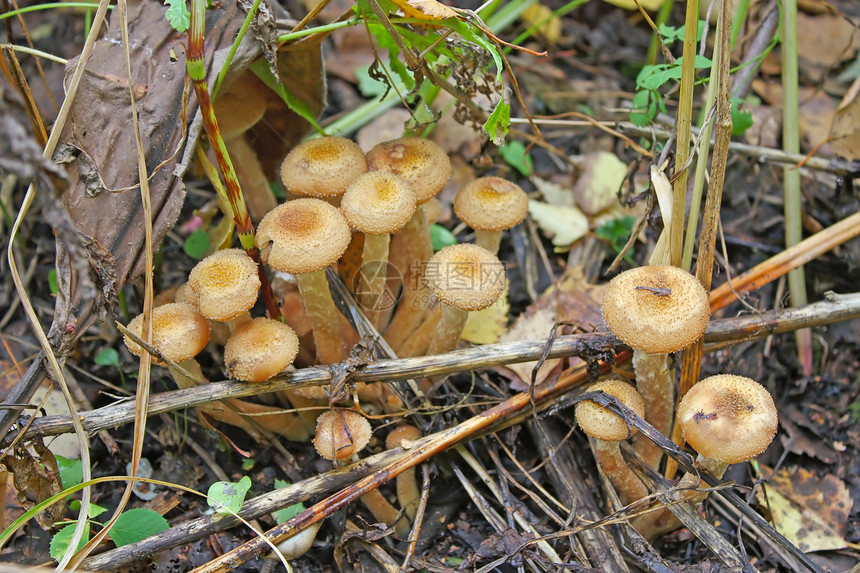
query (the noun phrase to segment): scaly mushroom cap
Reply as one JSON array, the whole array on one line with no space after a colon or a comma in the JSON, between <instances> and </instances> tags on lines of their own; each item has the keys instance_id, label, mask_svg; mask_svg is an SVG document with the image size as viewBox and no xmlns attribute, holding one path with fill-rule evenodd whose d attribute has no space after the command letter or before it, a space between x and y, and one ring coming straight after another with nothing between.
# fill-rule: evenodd
<instances>
[{"instance_id":1,"label":"scaly mushroom cap","mask_svg":"<svg viewBox=\"0 0 860 573\"><path fill-rule=\"evenodd\" d=\"M682 349L698 339L704 332L710 316L708 294L698 280L691 274L674 266L645 266L626 271L615 277L609 284L604 294L602 308L604 320L615 335L631 347L652 354L665 354Z\"/></svg>"},{"instance_id":2,"label":"scaly mushroom cap","mask_svg":"<svg viewBox=\"0 0 860 573\"><path fill-rule=\"evenodd\" d=\"M505 272L503 264L497 257L485 249L473 244L464 243L446 247L434 254L428 262L425 271L425 277L433 293L445 303L465 311L483 310L493 304L503 292L505 285Z\"/></svg>"},{"instance_id":3,"label":"scaly mushroom cap","mask_svg":"<svg viewBox=\"0 0 860 573\"><path fill-rule=\"evenodd\" d=\"M413 441L416 440L422 436L421 430L414 426L410 425L401 425L391 431L386 438L385 445L386 449L392 449L396 447L403 447L408 449Z\"/></svg>"},{"instance_id":4,"label":"scaly mushroom cap","mask_svg":"<svg viewBox=\"0 0 860 573\"><path fill-rule=\"evenodd\" d=\"M366 159L359 146L353 141L339 137L323 137L303 142L291 150L281 165L281 179L287 190L298 195L316 197L335 197L343 194L347 186L361 174L367 171Z\"/></svg>"},{"instance_id":5,"label":"scaly mushroom cap","mask_svg":"<svg viewBox=\"0 0 860 573\"><path fill-rule=\"evenodd\" d=\"M341 211L351 227L364 233L377 235L393 233L404 227L412 217L416 207L415 194L407 182L396 174L384 171L372 171L361 175L349 185L341 200Z\"/></svg>"},{"instance_id":6,"label":"scaly mushroom cap","mask_svg":"<svg viewBox=\"0 0 860 573\"><path fill-rule=\"evenodd\" d=\"M241 249L225 249L216 252L200 261L189 274L188 284L196 297L195 302L201 314L210 319L223 322L233 319L252 308L256 302L261 284L256 263Z\"/></svg>"},{"instance_id":7,"label":"scaly mushroom cap","mask_svg":"<svg viewBox=\"0 0 860 573\"><path fill-rule=\"evenodd\" d=\"M239 380L251 382L262 382L285 370L294 360L299 350L299 340L292 328L282 322L267 318L259 317L243 324L236 329L227 341L224 350L225 365L230 376Z\"/></svg>"},{"instance_id":8,"label":"scaly mushroom cap","mask_svg":"<svg viewBox=\"0 0 860 573\"><path fill-rule=\"evenodd\" d=\"M456 195L453 206L454 211L459 218L473 229L485 231L499 231L509 229L522 221L528 213L528 198L525 192L516 184L499 177L490 176L476 179L463 187Z\"/></svg>"},{"instance_id":9,"label":"scaly mushroom cap","mask_svg":"<svg viewBox=\"0 0 860 573\"><path fill-rule=\"evenodd\" d=\"M339 460L348 458L365 448L369 442L372 432L370 424L364 416L352 410L335 409L324 412L317 420L316 432L314 440L314 445L318 453L324 458L330 460Z\"/></svg>"},{"instance_id":10,"label":"scaly mushroom cap","mask_svg":"<svg viewBox=\"0 0 860 573\"><path fill-rule=\"evenodd\" d=\"M372 171L390 171L404 178L414 190L418 205L423 204L441 190L451 176L451 167L450 160L444 150L432 141L418 137L405 137L378 144L366 154L368 169Z\"/></svg>"},{"instance_id":11,"label":"scaly mushroom cap","mask_svg":"<svg viewBox=\"0 0 860 573\"><path fill-rule=\"evenodd\" d=\"M584 401L577 404L575 410L576 418L580 427L584 432L592 437L608 441L617 441L625 439L637 431L623 419L606 408L591 401ZM620 380L606 380L594 384L587 391L592 392L601 390L615 397L641 417L644 416L644 406L642 398L634 387Z\"/></svg>"},{"instance_id":12,"label":"scaly mushroom cap","mask_svg":"<svg viewBox=\"0 0 860 573\"><path fill-rule=\"evenodd\" d=\"M259 223L256 235L256 245L260 249L261 259L274 269L295 274L308 273L322 269L338 260L352 240L349 226L342 214L337 208L319 199L304 198L285 202L269 212Z\"/></svg>"},{"instance_id":13,"label":"scaly mushroom cap","mask_svg":"<svg viewBox=\"0 0 860 573\"><path fill-rule=\"evenodd\" d=\"M762 453L772 441L777 431L778 419L776 408L770 393L762 386L750 378L735 375L724 374L709 377L699 382L688 391L678 406L678 421L686 441L702 456L731 464L745 461Z\"/></svg>"},{"instance_id":14,"label":"scaly mushroom cap","mask_svg":"<svg viewBox=\"0 0 860 573\"><path fill-rule=\"evenodd\" d=\"M195 356L205 347L209 339L209 322L194 307L186 303L170 303L152 309L152 345L156 348L167 358L175 362L182 362ZM127 326L128 330L142 338L143 326L143 314L134 318ZM129 350L137 356L143 356L145 352L143 348L125 336L124 341ZM152 362L159 363L153 356Z\"/></svg>"}]
</instances>

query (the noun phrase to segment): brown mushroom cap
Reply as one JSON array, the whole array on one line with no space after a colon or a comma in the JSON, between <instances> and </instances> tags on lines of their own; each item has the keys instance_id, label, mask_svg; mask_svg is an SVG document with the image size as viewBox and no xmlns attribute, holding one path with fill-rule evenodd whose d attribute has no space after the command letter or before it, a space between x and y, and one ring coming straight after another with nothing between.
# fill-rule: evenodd
<instances>
[{"instance_id":1,"label":"brown mushroom cap","mask_svg":"<svg viewBox=\"0 0 860 573\"><path fill-rule=\"evenodd\" d=\"M367 171L367 165L365 157L359 146L353 141L339 137L322 137L303 142L291 150L281 165L281 179L287 190L298 195L316 197L335 197L343 194L347 186L361 174Z\"/></svg>"},{"instance_id":2,"label":"brown mushroom cap","mask_svg":"<svg viewBox=\"0 0 860 573\"><path fill-rule=\"evenodd\" d=\"M274 269L295 274L308 273L322 269L338 260L349 244L351 237L349 226L342 214L337 208L319 199L304 198L285 202L268 213L259 224L256 235L256 244L261 252L261 258Z\"/></svg>"},{"instance_id":3,"label":"brown mushroom cap","mask_svg":"<svg viewBox=\"0 0 860 573\"><path fill-rule=\"evenodd\" d=\"M341 200L341 211L351 227L364 233L378 235L393 233L401 229L412 218L416 205L415 194L407 182L396 174L384 171L372 171L361 175L349 185Z\"/></svg>"},{"instance_id":4,"label":"brown mushroom cap","mask_svg":"<svg viewBox=\"0 0 860 573\"><path fill-rule=\"evenodd\" d=\"M473 244L463 243L446 247L434 254L428 262L425 271L425 277L433 293L446 304L465 311L481 310L490 306L499 298L505 287L505 272L503 264L497 257L485 249Z\"/></svg>"},{"instance_id":5,"label":"brown mushroom cap","mask_svg":"<svg viewBox=\"0 0 860 573\"><path fill-rule=\"evenodd\" d=\"M576 418L581 429L592 437L608 441L619 441L627 438L637 431L623 419L606 408L591 401L584 401L577 404L575 410ZM606 380L594 384L587 390L591 392L601 390L615 397L641 417L644 416L644 406L642 398L634 387L620 380Z\"/></svg>"},{"instance_id":6,"label":"brown mushroom cap","mask_svg":"<svg viewBox=\"0 0 860 573\"><path fill-rule=\"evenodd\" d=\"M246 72L243 77L234 81L219 93L213 102L216 118L224 140L234 139L258 123L266 113L266 100L261 89L268 89L250 72Z\"/></svg>"},{"instance_id":7,"label":"brown mushroom cap","mask_svg":"<svg viewBox=\"0 0 860 573\"><path fill-rule=\"evenodd\" d=\"M294 361L299 349L299 340L292 328L282 322L267 318L259 317L240 325L227 340L224 350L224 357L227 370L230 376L239 380L257 382L265 381L286 369Z\"/></svg>"},{"instance_id":8,"label":"brown mushroom cap","mask_svg":"<svg viewBox=\"0 0 860 573\"><path fill-rule=\"evenodd\" d=\"M167 358L175 362L181 362L192 358L204 348L209 339L209 322L194 307L186 303L170 303L152 309L152 345L156 348ZM143 314L134 318L127 326L128 330L142 338L143 326ZM125 344L132 353L138 356L143 356L145 352L143 348L127 337L123 337ZM152 362L159 363L156 359L152 357Z\"/></svg>"},{"instance_id":9,"label":"brown mushroom cap","mask_svg":"<svg viewBox=\"0 0 860 573\"><path fill-rule=\"evenodd\" d=\"M423 204L441 190L451 176L451 167L450 160L444 150L432 141L418 137L405 137L378 144L366 154L368 169L372 171L380 170L392 172L404 178L412 187L415 192L418 204Z\"/></svg>"},{"instance_id":10,"label":"brown mushroom cap","mask_svg":"<svg viewBox=\"0 0 860 573\"><path fill-rule=\"evenodd\" d=\"M683 398L678 407L678 421L686 441L702 456L731 464L747 460L762 453L772 441L777 431L778 419L776 408L770 393L754 380L741 376L724 374L709 377L697 383Z\"/></svg>"},{"instance_id":11,"label":"brown mushroom cap","mask_svg":"<svg viewBox=\"0 0 860 573\"><path fill-rule=\"evenodd\" d=\"M603 296L603 317L612 332L632 348L653 354L664 354L680 350L696 340L704 333L710 316L708 294L698 280L688 272L672 266L644 266L623 272L611 280Z\"/></svg>"},{"instance_id":12,"label":"brown mushroom cap","mask_svg":"<svg viewBox=\"0 0 860 573\"><path fill-rule=\"evenodd\" d=\"M393 429L386 438L385 445L386 449L392 449L396 447L410 447L412 442L422 436L421 430L414 426L410 425L402 425Z\"/></svg>"},{"instance_id":13,"label":"brown mushroom cap","mask_svg":"<svg viewBox=\"0 0 860 573\"><path fill-rule=\"evenodd\" d=\"M352 410L335 409L324 412L317 420L316 432L314 440L314 445L318 453L324 458L330 460L339 460L348 458L365 448L369 442L372 432L370 424L364 416Z\"/></svg>"},{"instance_id":14,"label":"brown mushroom cap","mask_svg":"<svg viewBox=\"0 0 860 573\"><path fill-rule=\"evenodd\" d=\"M203 316L216 321L227 321L233 319L252 308L256 302L261 284L256 263L241 249L225 249L216 252L200 261L189 274L188 284L196 296L196 305Z\"/></svg>"},{"instance_id":15,"label":"brown mushroom cap","mask_svg":"<svg viewBox=\"0 0 860 573\"><path fill-rule=\"evenodd\" d=\"M499 177L489 176L476 179L464 186L456 195L453 206L454 211L459 218L473 229L487 231L499 231L509 229L522 221L528 213L528 198L525 192L516 184Z\"/></svg>"}]
</instances>

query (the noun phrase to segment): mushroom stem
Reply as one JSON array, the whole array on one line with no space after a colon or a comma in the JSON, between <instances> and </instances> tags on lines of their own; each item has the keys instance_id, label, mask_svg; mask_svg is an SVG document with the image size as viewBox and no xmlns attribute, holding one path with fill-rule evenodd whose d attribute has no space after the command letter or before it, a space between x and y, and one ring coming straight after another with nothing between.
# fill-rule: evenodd
<instances>
[{"instance_id":1,"label":"mushroom stem","mask_svg":"<svg viewBox=\"0 0 860 573\"><path fill-rule=\"evenodd\" d=\"M384 298L386 289L390 238L390 234L366 234L363 247L359 287L359 302L368 318L379 331L382 326L382 321L386 315L385 310L387 304Z\"/></svg>"},{"instance_id":2,"label":"mushroom stem","mask_svg":"<svg viewBox=\"0 0 860 573\"><path fill-rule=\"evenodd\" d=\"M433 308L421 323L403 343L397 351L399 356L403 358L422 356L427 354L427 350L442 316L442 308Z\"/></svg>"},{"instance_id":3,"label":"mushroom stem","mask_svg":"<svg viewBox=\"0 0 860 573\"><path fill-rule=\"evenodd\" d=\"M363 495L360 499L365 506L377 520L393 528L397 537L404 539L408 537L410 530L410 522L403 510L398 510L395 506L390 503L378 489L374 489Z\"/></svg>"},{"instance_id":4,"label":"mushroom stem","mask_svg":"<svg viewBox=\"0 0 860 573\"><path fill-rule=\"evenodd\" d=\"M433 337L429 344L427 351L428 355L442 354L450 351L456 348L464 327L468 318L468 312L464 311L452 306L445 304L443 306L441 318L433 334Z\"/></svg>"},{"instance_id":5,"label":"mushroom stem","mask_svg":"<svg viewBox=\"0 0 860 573\"><path fill-rule=\"evenodd\" d=\"M592 438L592 447L598 464L616 490L621 500L625 505L646 497L649 493L647 488L623 459L620 452L620 441L609 441L596 438Z\"/></svg>"},{"instance_id":6,"label":"mushroom stem","mask_svg":"<svg viewBox=\"0 0 860 573\"><path fill-rule=\"evenodd\" d=\"M243 134L224 142L234 164L236 175L241 185L252 221L256 223L268 212L277 206L277 202L269 186L269 182L255 151L248 143Z\"/></svg>"},{"instance_id":7,"label":"mushroom stem","mask_svg":"<svg viewBox=\"0 0 860 573\"><path fill-rule=\"evenodd\" d=\"M634 350L633 357L633 364L637 382L637 389L642 397L645 408L645 420L666 436L670 436L674 406L674 379L672 375L673 371L668 368L668 354L651 354L638 350ZM639 434L633 438L635 447L651 467L658 468L663 455L662 450L644 435Z\"/></svg>"},{"instance_id":8,"label":"mushroom stem","mask_svg":"<svg viewBox=\"0 0 860 573\"><path fill-rule=\"evenodd\" d=\"M419 205L410 221L399 233L395 234L392 248L405 250L405 257L390 257L394 259L403 259L406 267L398 269L404 279L403 299L398 306L385 332L386 341L398 352L401 346L418 326L427 309L425 302L429 297L429 291L422 275L423 271L422 266L432 256L433 250L424 205Z\"/></svg>"},{"instance_id":9,"label":"mushroom stem","mask_svg":"<svg viewBox=\"0 0 860 573\"><path fill-rule=\"evenodd\" d=\"M475 243L494 254L498 254L499 249L502 236L502 231L491 231L475 229L476 239Z\"/></svg>"},{"instance_id":10,"label":"mushroom stem","mask_svg":"<svg viewBox=\"0 0 860 573\"><path fill-rule=\"evenodd\" d=\"M346 356L346 349L341 335L340 314L333 300L325 274L325 268L316 271L296 275L299 289L309 319L311 323L318 362L322 364L330 364L342 361Z\"/></svg>"}]
</instances>

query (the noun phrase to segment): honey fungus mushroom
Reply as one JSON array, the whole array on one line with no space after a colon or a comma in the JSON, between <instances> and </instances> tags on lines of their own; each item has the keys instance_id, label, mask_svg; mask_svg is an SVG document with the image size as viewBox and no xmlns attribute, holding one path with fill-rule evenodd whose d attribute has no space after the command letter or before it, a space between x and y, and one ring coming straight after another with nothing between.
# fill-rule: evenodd
<instances>
[{"instance_id":1,"label":"honey fungus mushroom","mask_svg":"<svg viewBox=\"0 0 860 573\"><path fill-rule=\"evenodd\" d=\"M281 166L281 178L284 185L289 192L305 197L336 198L343 194L348 186L361 174L367 171L367 164L364 154L355 142L341 137L322 137L302 142L290 151Z\"/></svg>"},{"instance_id":2,"label":"honey fungus mushroom","mask_svg":"<svg viewBox=\"0 0 860 573\"><path fill-rule=\"evenodd\" d=\"M669 368L667 354L683 349L703 334L710 316L710 310L707 292L698 280L688 272L673 266L644 266L625 271L611 280L604 293L602 308L604 320L614 334L634 349L633 363L638 389L644 401L646 420L664 435L670 435L674 410L674 378ZM663 451L643 436L635 441L636 447L652 467L658 467Z\"/></svg>"},{"instance_id":3,"label":"honey fungus mushroom","mask_svg":"<svg viewBox=\"0 0 860 573\"><path fill-rule=\"evenodd\" d=\"M319 199L305 198L286 202L268 213L259 224L256 235L256 244L260 251L261 259L274 269L295 275L306 311L311 324L318 361L323 364L339 362L345 358L346 351L341 331L340 315L330 294L325 268L337 261L349 245L351 234L348 223L337 208Z\"/></svg>"},{"instance_id":4,"label":"honey fungus mushroom","mask_svg":"<svg viewBox=\"0 0 860 573\"><path fill-rule=\"evenodd\" d=\"M196 306L202 315L212 320L229 323L231 330L248 318L247 312L256 304L261 283L257 264L241 249L224 249L216 252L201 260L190 272L188 284L194 295Z\"/></svg>"},{"instance_id":5,"label":"honey fungus mushroom","mask_svg":"<svg viewBox=\"0 0 860 573\"><path fill-rule=\"evenodd\" d=\"M678 406L678 422L688 444L700 454L700 460L718 477L722 477L727 465L745 461L762 453L772 441L777 431L778 415L772 396L765 388L752 379L738 375L722 374L703 379L692 387L685 395Z\"/></svg>"},{"instance_id":6,"label":"honey fungus mushroom","mask_svg":"<svg viewBox=\"0 0 860 573\"><path fill-rule=\"evenodd\" d=\"M366 447L372 434L372 429L367 419L356 411L343 409L333 409L325 412L317 418L316 432L313 442L318 454L328 460L335 461L348 460Z\"/></svg>"},{"instance_id":7,"label":"honey fungus mushroom","mask_svg":"<svg viewBox=\"0 0 860 573\"><path fill-rule=\"evenodd\" d=\"M239 380L251 382L263 382L283 371L294 361L299 349L299 340L293 329L284 323L276 320L260 317L245 323L236 329L226 343L224 350L224 360L229 375Z\"/></svg>"},{"instance_id":8,"label":"honey fungus mushroom","mask_svg":"<svg viewBox=\"0 0 860 573\"><path fill-rule=\"evenodd\" d=\"M520 223L528 213L528 198L525 192L516 184L499 177L489 176L475 179L463 187L456 195L453 206L454 211L461 220L476 231L476 244L485 248L494 254L498 253L502 232Z\"/></svg>"},{"instance_id":9,"label":"honey fungus mushroom","mask_svg":"<svg viewBox=\"0 0 860 573\"><path fill-rule=\"evenodd\" d=\"M595 459L617 491L622 502L627 504L645 497L648 493L647 489L622 458L618 442L631 436L636 431L626 421L606 408L591 401L582 401L577 404L575 410L576 419L581 429L594 439ZM644 405L641 397L634 387L620 380L607 380L596 383L589 388L589 392L602 391L613 396L641 417L644 412Z\"/></svg>"}]
</instances>

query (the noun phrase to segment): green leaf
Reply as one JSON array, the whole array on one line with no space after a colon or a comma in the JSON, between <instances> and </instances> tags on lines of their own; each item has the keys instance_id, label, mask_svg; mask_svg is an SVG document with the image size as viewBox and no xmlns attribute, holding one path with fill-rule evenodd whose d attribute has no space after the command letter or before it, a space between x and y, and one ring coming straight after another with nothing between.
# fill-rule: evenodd
<instances>
[{"instance_id":1,"label":"green leaf","mask_svg":"<svg viewBox=\"0 0 860 573\"><path fill-rule=\"evenodd\" d=\"M501 99L494 110L488 118L484 125L485 130L495 145L500 146L504 143L510 123L510 106Z\"/></svg>"},{"instance_id":2,"label":"green leaf","mask_svg":"<svg viewBox=\"0 0 860 573\"><path fill-rule=\"evenodd\" d=\"M641 126L648 125L656 115L656 104L652 98L652 93L649 89L636 92L632 101L632 109L630 113L630 120L634 125Z\"/></svg>"},{"instance_id":3,"label":"green leaf","mask_svg":"<svg viewBox=\"0 0 860 573\"><path fill-rule=\"evenodd\" d=\"M165 518L153 510L144 508L136 508L127 511L120 515L111 529L109 535L117 547L131 544L169 529L169 524Z\"/></svg>"},{"instance_id":4,"label":"green leaf","mask_svg":"<svg viewBox=\"0 0 860 573\"><path fill-rule=\"evenodd\" d=\"M185 0L165 0L164 5L168 6L165 16L168 22L176 32L181 33L187 31L190 26L190 13L186 6Z\"/></svg>"},{"instance_id":5,"label":"green leaf","mask_svg":"<svg viewBox=\"0 0 860 573\"><path fill-rule=\"evenodd\" d=\"M273 513L272 516L279 524L289 520L306 509L303 503L299 502L299 503L281 509Z\"/></svg>"},{"instance_id":6,"label":"green leaf","mask_svg":"<svg viewBox=\"0 0 860 573\"><path fill-rule=\"evenodd\" d=\"M241 466L243 471L250 471L254 466L256 462L257 461L253 458L243 458Z\"/></svg>"},{"instance_id":7,"label":"green leaf","mask_svg":"<svg viewBox=\"0 0 860 573\"><path fill-rule=\"evenodd\" d=\"M106 511L108 509L93 503L89 504L88 516L90 519L94 519ZM72 500L69 504L70 509L73 511L79 511L82 505L80 500Z\"/></svg>"},{"instance_id":8,"label":"green leaf","mask_svg":"<svg viewBox=\"0 0 860 573\"><path fill-rule=\"evenodd\" d=\"M443 226L436 224L430 225L430 234L434 253L447 246L454 245L458 243L456 236Z\"/></svg>"},{"instance_id":9,"label":"green leaf","mask_svg":"<svg viewBox=\"0 0 860 573\"><path fill-rule=\"evenodd\" d=\"M57 281L57 277L56 268L52 268L48 274L48 282L51 295L56 295L58 291Z\"/></svg>"},{"instance_id":10,"label":"green leaf","mask_svg":"<svg viewBox=\"0 0 860 573\"><path fill-rule=\"evenodd\" d=\"M104 366L113 366L118 367L120 366L119 355L118 351L111 347L105 347L95 356L94 361L97 365Z\"/></svg>"},{"instance_id":11,"label":"green leaf","mask_svg":"<svg viewBox=\"0 0 860 573\"><path fill-rule=\"evenodd\" d=\"M506 143L499 147L499 152L502 157L508 164L516 169L524 176L530 176L534 169L532 157L526 152L526 148L524 144L518 140L514 140Z\"/></svg>"},{"instance_id":12,"label":"green leaf","mask_svg":"<svg viewBox=\"0 0 860 573\"><path fill-rule=\"evenodd\" d=\"M218 513L231 514L237 513L241 508L247 492L251 486L251 481L248 476L244 476L239 482L225 482L221 481L213 483L210 487L207 493L209 498L208 502Z\"/></svg>"},{"instance_id":13,"label":"green leaf","mask_svg":"<svg viewBox=\"0 0 860 573\"><path fill-rule=\"evenodd\" d=\"M61 528L52 538L50 543L49 550L51 557L58 561L62 560L70 545L76 524L72 523ZM79 550L88 542L90 535L90 524L88 521L84 526L84 533L75 551Z\"/></svg>"},{"instance_id":14,"label":"green leaf","mask_svg":"<svg viewBox=\"0 0 860 573\"><path fill-rule=\"evenodd\" d=\"M199 227L191 233L186 239L183 245L184 252L190 257L196 260L201 260L206 256L210 245L210 241L208 233Z\"/></svg>"},{"instance_id":15,"label":"green leaf","mask_svg":"<svg viewBox=\"0 0 860 573\"><path fill-rule=\"evenodd\" d=\"M753 119L752 114L748 111L740 109L744 102L741 98L732 98L731 102L732 134L734 136L743 134L747 129L753 125Z\"/></svg>"},{"instance_id":16,"label":"green leaf","mask_svg":"<svg viewBox=\"0 0 860 573\"><path fill-rule=\"evenodd\" d=\"M63 490L82 483L83 478L82 465L81 459L71 459L55 454L56 459L60 475L61 482Z\"/></svg>"},{"instance_id":17,"label":"green leaf","mask_svg":"<svg viewBox=\"0 0 860 573\"><path fill-rule=\"evenodd\" d=\"M284 101L288 108L307 121L317 132L322 134L323 130L316 120L316 115L306 103L294 95L285 85L281 80L273 75L268 63L264 58L260 58L249 66L251 70L263 83L278 95Z\"/></svg>"}]
</instances>

